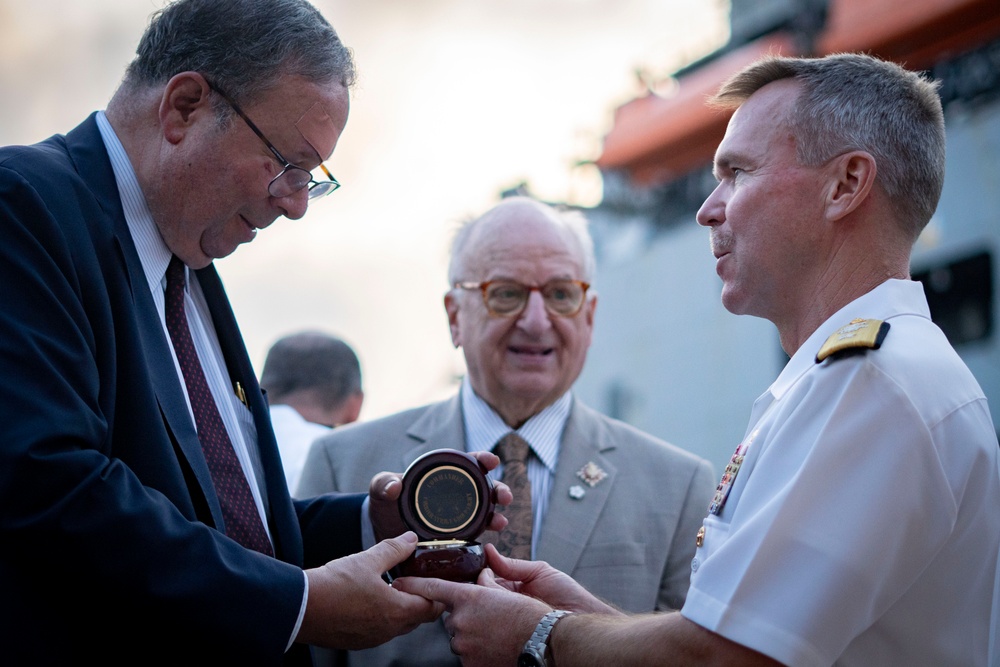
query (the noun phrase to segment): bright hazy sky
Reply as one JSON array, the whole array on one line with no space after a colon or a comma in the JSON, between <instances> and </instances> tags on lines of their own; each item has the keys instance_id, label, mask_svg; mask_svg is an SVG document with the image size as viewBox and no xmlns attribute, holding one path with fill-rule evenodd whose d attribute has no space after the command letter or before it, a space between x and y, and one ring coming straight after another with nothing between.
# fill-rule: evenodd
<instances>
[{"instance_id":1,"label":"bright hazy sky","mask_svg":"<svg viewBox=\"0 0 1000 667\"><path fill-rule=\"evenodd\" d=\"M500 191L524 181L542 199L592 205L600 199L600 181L593 168L574 165L597 157L615 107L642 92L634 72L640 68L661 78L725 43L728 18L728 0L314 0L355 55L360 74L346 131L328 165L345 187L315 204L301 221L280 220L230 257L217 262L258 373L270 344L281 335L308 327L338 334L355 347L362 362L367 400L361 418L369 419L449 395L465 367L460 353L451 347L442 301L446 285L447 246L454 225L496 203ZM119 80L152 11L162 4L155 0L0 0L0 143L30 143L71 129L92 110L103 108Z\"/></svg>"}]
</instances>

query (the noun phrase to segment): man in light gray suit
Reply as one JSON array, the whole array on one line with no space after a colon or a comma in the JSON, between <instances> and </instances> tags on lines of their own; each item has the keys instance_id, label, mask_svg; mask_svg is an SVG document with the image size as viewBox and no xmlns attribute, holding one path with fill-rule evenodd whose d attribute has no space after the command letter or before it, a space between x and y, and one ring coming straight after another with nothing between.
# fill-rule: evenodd
<instances>
[{"instance_id":1,"label":"man in light gray suit","mask_svg":"<svg viewBox=\"0 0 1000 667\"><path fill-rule=\"evenodd\" d=\"M488 450L513 430L530 444L527 466L532 507L531 556L570 574L595 595L627 611L638 612L680 608L686 596L696 536L716 485L710 463L625 424L596 413L573 397L570 390L584 363L593 328L597 296L589 291L594 269L593 244L581 215L556 209L524 197L509 198L459 229L453 244L449 278L452 287L444 299L454 345L463 347L468 373L456 397L363 424L346 426L313 442L298 489L299 495L366 489L374 472L403 468L432 449ZM342 655L350 665L458 665L440 620L376 648Z\"/></svg>"}]
</instances>

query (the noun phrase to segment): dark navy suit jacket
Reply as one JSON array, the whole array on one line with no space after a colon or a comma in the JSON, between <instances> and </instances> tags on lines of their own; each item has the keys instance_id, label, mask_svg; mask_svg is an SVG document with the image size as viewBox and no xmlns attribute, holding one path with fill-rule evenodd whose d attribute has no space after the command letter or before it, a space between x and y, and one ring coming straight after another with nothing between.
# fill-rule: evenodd
<instances>
[{"instance_id":1,"label":"dark navy suit jacket","mask_svg":"<svg viewBox=\"0 0 1000 667\"><path fill-rule=\"evenodd\" d=\"M224 536L220 507L149 290L125 220L113 172L93 115L71 132L33 146L0 148L0 663L15 665L76 664L91 658L99 664L134 664L153 660L162 664L309 664L308 649L300 646L283 653L303 601L303 568L360 550L360 496L330 496L292 503L287 488L266 407L220 279L213 266L197 271L233 382L242 384L255 422L276 559L250 552Z\"/></svg>"}]
</instances>

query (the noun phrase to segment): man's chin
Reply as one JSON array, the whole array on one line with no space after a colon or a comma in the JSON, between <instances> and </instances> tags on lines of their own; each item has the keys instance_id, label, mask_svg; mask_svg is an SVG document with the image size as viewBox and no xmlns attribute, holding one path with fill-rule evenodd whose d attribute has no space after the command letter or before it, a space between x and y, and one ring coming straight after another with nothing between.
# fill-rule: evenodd
<instances>
[{"instance_id":1,"label":"man's chin","mask_svg":"<svg viewBox=\"0 0 1000 667\"><path fill-rule=\"evenodd\" d=\"M722 289L721 298L721 303L726 310L735 315L741 315L746 314L746 306L745 299L734 289L724 284Z\"/></svg>"},{"instance_id":2,"label":"man's chin","mask_svg":"<svg viewBox=\"0 0 1000 667\"><path fill-rule=\"evenodd\" d=\"M179 251L171 250L186 266L193 270L204 268L210 264L213 258L209 256L199 247L196 252L192 253L185 251Z\"/></svg>"},{"instance_id":3,"label":"man's chin","mask_svg":"<svg viewBox=\"0 0 1000 667\"><path fill-rule=\"evenodd\" d=\"M219 247L217 246L207 246L203 245L201 248L202 262L202 267L206 266L215 260L227 257L235 252L239 245L245 242L241 242L233 245Z\"/></svg>"},{"instance_id":4,"label":"man's chin","mask_svg":"<svg viewBox=\"0 0 1000 667\"><path fill-rule=\"evenodd\" d=\"M520 378L516 381L506 384L506 394L522 404L531 403L543 403L542 407L546 407L550 403L555 401L562 393L552 380L544 377Z\"/></svg>"}]
</instances>

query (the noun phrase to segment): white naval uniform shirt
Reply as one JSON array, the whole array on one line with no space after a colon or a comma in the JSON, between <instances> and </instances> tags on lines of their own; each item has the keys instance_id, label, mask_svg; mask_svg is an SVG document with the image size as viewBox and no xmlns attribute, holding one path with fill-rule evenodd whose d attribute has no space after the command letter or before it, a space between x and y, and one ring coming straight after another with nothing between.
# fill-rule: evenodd
<instances>
[{"instance_id":1,"label":"white naval uniform shirt","mask_svg":"<svg viewBox=\"0 0 1000 667\"><path fill-rule=\"evenodd\" d=\"M988 666L993 627L1000 621L994 601L1000 545L1000 473L996 435L984 395L972 375L931 320L921 284L892 279L843 308L820 327L794 355L772 386L756 401L741 448L744 458L721 510L706 517L704 539L693 560L691 586L681 614L700 625L791 666ZM815 363L815 355L829 336L856 318L883 319L891 327L880 349Z\"/></svg>"}]
</instances>

